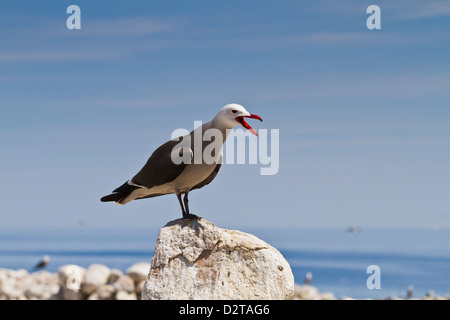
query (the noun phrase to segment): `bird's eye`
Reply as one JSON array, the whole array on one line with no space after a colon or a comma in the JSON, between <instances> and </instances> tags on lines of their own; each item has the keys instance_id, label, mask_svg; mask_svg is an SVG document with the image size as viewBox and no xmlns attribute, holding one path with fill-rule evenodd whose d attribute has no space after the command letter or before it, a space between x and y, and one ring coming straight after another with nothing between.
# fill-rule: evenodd
<instances>
[{"instance_id":1,"label":"bird's eye","mask_svg":"<svg viewBox=\"0 0 450 320\"><path fill-rule=\"evenodd\" d=\"M236 110L232 110L232 113L237 113L239 111Z\"/></svg>"}]
</instances>

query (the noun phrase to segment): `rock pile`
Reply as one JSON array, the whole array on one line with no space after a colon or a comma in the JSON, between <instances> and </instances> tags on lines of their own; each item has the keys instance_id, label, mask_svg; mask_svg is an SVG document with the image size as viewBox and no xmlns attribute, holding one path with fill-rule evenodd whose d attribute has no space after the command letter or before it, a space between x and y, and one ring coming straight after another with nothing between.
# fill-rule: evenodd
<instances>
[{"instance_id":1,"label":"rock pile","mask_svg":"<svg viewBox=\"0 0 450 320\"><path fill-rule=\"evenodd\" d=\"M46 271L41 271L30 273L23 269L16 270L0 269L0 300L9 299L49 300L64 300L87 299L95 300L112 299L118 300L135 299L141 299L141 291L150 267L150 263L143 262L135 264L126 270L125 274L116 269L110 269L104 265L94 264L85 269L76 265L66 265L59 268L57 274ZM292 300L354 300L349 297L336 298L334 294L330 292L321 293L316 287L309 285L301 285L295 284ZM450 294L443 296L438 295L431 291L424 296L416 298L396 297L388 297L383 299L398 300L410 299L431 300L450 300Z\"/></svg>"},{"instance_id":2,"label":"rock pile","mask_svg":"<svg viewBox=\"0 0 450 320\"><path fill-rule=\"evenodd\" d=\"M140 299L143 286L151 264L145 262L141 262L133 265L127 269L125 275L121 270L113 269L101 264L92 264L86 269L77 265L65 265L60 267L57 273L51 273L47 271L41 271L30 273L23 269L16 270L0 269L0 299L26 299L49 300L81 300L85 299L94 300L135 300Z\"/></svg>"},{"instance_id":3,"label":"rock pile","mask_svg":"<svg viewBox=\"0 0 450 320\"><path fill-rule=\"evenodd\" d=\"M310 285L301 285L295 284L294 294L292 300L348 300L357 300L347 296L336 298L334 294L330 292L326 292L322 293L315 287ZM450 300L450 293L443 296L435 294L435 291L430 291L425 295L421 297L414 297L406 295L400 296L393 296L381 298L378 300ZM371 301L373 299L367 298Z\"/></svg>"}]
</instances>

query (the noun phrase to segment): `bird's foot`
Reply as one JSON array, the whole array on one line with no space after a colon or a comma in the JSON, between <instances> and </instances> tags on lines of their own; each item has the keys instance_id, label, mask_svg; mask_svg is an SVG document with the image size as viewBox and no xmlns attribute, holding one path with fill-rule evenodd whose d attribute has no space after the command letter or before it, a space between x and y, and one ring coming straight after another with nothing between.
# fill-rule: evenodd
<instances>
[{"instance_id":1,"label":"bird's foot","mask_svg":"<svg viewBox=\"0 0 450 320\"><path fill-rule=\"evenodd\" d=\"M183 214L183 219L190 220L198 220L202 219L202 218L194 214Z\"/></svg>"}]
</instances>

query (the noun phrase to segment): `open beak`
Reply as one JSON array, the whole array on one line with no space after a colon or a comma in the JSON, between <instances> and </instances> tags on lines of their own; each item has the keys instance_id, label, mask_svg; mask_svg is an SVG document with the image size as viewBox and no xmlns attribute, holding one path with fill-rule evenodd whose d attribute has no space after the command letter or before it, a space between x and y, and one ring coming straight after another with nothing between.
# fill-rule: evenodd
<instances>
[{"instance_id":1,"label":"open beak","mask_svg":"<svg viewBox=\"0 0 450 320\"><path fill-rule=\"evenodd\" d=\"M263 121L259 116L254 114L250 114L249 116L239 116L235 118L242 126L251 132L255 135L257 136L257 132L245 121L244 117L247 118L251 118L260 120L262 123Z\"/></svg>"}]
</instances>

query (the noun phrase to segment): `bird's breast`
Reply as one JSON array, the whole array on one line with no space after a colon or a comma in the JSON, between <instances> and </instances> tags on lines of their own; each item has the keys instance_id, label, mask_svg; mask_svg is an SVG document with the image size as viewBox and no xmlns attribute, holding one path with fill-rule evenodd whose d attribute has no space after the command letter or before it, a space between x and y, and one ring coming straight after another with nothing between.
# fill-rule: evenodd
<instances>
[{"instance_id":1,"label":"bird's breast","mask_svg":"<svg viewBox=\"0 0 450 320\"><path fill-rule=\"evenodd\" d=\"M173 187L179 191L183 192L189 190L193 187L206 179L212 173L216 166L215 162L214 164L207 165L209 164L190 164L186 166L185 170L183 170L182 174L173 181Z\"/></svg>"}]
</instances>

